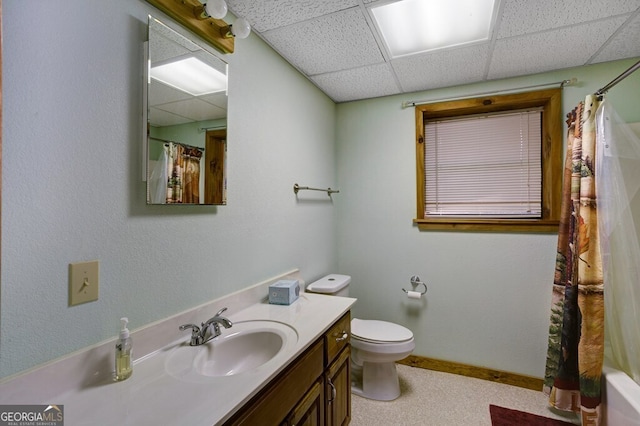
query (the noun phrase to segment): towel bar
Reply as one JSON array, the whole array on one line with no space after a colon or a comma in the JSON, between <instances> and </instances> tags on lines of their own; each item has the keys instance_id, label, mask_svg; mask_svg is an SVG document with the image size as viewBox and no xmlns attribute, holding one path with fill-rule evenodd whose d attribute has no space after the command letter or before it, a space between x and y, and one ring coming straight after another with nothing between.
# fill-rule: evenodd
<instances>
[{"instance_id":1,"label":"towel bar","mask_svg":"<svg viewBox=\"0 0 640 426\"><path fill-rule=\"evenodd\" d=\"M341 191L337 190L333 190L330 188L325 189L308 187L309 186L301 186L296 183L295 183L293 187L293 190L296 195L300 190L307 190L320 191L327 192L328 197L329 195L330 197L332 193L338 193Z\"/></svg>"}]
</instances>

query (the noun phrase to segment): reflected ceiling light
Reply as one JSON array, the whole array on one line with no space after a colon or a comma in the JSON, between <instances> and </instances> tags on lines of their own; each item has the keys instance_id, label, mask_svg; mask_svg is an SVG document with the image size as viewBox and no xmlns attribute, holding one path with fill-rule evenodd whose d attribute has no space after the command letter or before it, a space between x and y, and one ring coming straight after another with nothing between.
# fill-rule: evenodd
<instances>
[{"instance_id":1,"label":"reflected ceiling light","mask_svg":"<svg viewBox=\"0 0 640 426\"><path fill-rule=\"evenodd\" d=\"M212 93L224 91L227 87L227 80L226 76L214 68L194 57L188 57L172 62L152 67L150 71L150 76L155 79L165 84L195 96L199 96Z\"/></svg>"},{"instance_id":2,"label":"reflected ceiling light","mask_svg":"<svg viewBox=\"0 0 640 426\"><path fill-rule=\"evenodd\" d=\"M208 0L206 4L205 2L200 9L198 6L197 10L198 14L201 19L213 18L216 19L223 19L227 14L228 8L225 0ZM239 17L234 24L228 25L228 27L221 30L224 37L234 37L242 39L246 38L250 33L251 28L249 23L245 18Z\"/></svg>"},{"instance_id":3,"label":"reflected ceiling light","mask_svg":"<svg viewBox=\"0 0 640 426\"><path fill-rule=\"evenodd\" d=\"M370 11L392 57L398 57L450 47L488 40L491 33L494 12L500 0L403 0L378 6L372 7Z\"/></svg>"}]
</instances>

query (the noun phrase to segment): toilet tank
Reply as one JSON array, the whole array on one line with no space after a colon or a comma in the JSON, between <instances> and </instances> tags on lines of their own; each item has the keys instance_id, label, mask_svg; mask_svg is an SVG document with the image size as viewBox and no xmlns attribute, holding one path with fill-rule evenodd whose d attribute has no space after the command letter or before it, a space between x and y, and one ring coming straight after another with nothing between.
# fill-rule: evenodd
<instances>
[{"instance_id":1,"label":"toilet tank","mask_svg":"<svg viewBox=\"0 0 640 426\"><path fill-rule=\"evenodd\" d=\"M351 279L350 275L330 274L306 286L306 292L320 293L329 295L346 297L349 295L348 288Z\"/></svg>"}]
</instances>

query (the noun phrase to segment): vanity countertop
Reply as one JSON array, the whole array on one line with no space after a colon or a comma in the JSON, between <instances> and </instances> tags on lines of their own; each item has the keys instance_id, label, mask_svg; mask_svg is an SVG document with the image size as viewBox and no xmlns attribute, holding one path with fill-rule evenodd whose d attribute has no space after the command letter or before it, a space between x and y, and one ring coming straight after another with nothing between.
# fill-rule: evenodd
<instances>
[{"instance_id":1,"label":"vanity countertop","mask_svg":"<svg viewBox=\"0 0 640 426\"><path fill-rule=\"evenodd\" d=\"M229 309L225 314L231 321L266 320L284 323L294 327L299 337L295 346L281 362L236 375L217 378L209 381L189 382L172 377L165 370L165 356L158 350L134 362L133 375L127 380L120 382L101 380L96 381L88 380L89 385L79 385L53 396L51 400L31 400L27 388L47 379L46 368L39 377L31 377L27 386L21 385L22 390L11 389L11 381L2 383L4 397L0 395L0 403L27 404L53 404L64 405L64 417L68 425L136 425L157 424L176 425L181 424L210 426L225 421L319 337L338 319L351 308L356 299L340 297L335 297L303 292L292 305L272 305L265 301L256 303L236 312ZM185 341L189 339L189 333L180 333L175 335ZM134 336L134 352L136 349L136 341ZM83 370L79 364L76 371ZM113 360L104 359L105 364ZM4 390L11 391L9 396Z\"/></svg>"}]
</instances>

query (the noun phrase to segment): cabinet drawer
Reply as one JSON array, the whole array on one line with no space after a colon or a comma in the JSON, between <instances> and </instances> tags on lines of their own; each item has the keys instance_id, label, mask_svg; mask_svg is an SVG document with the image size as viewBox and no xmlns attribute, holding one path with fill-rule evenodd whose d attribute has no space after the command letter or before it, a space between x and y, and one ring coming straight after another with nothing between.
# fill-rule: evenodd
<instances>
[{"instance_id":1,"label":"cabinet drawer","mask_svg":"<svg viewBox=\"0 0 640 426\"><path fill-rule=\"evenodd\" d=\"M347 312L344 316L333 325L324 335L326 355L325 358L325 366L328 366L336 357L349 343L351 337L350 328L350 312Z\"/></svg>"}]
</instances>

